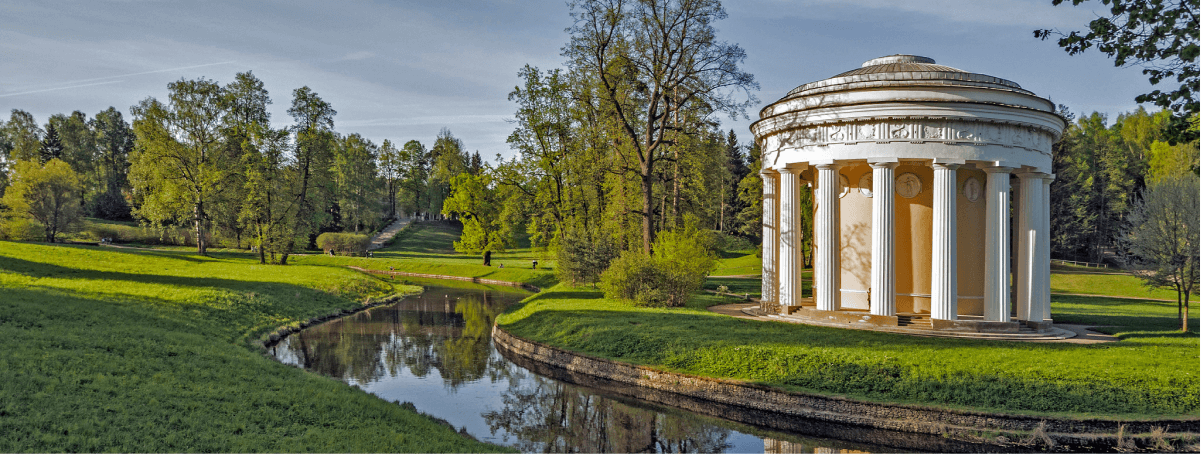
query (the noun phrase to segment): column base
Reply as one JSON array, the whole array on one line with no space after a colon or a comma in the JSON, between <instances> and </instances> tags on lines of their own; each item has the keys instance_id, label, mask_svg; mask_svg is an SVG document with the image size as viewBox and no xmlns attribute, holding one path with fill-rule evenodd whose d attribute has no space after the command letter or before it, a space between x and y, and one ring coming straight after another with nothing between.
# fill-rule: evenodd
<instances>
[{"instance_id":1,"label":"column base","mask_svg":"<svg viewBox=\"0 0 1201 454\"><path fill-rule=\"evenodd\" d=\"M795 306L796 309L790 313L813 320L820 321L854 324L869 326L894 327L899 326L899 318L896 316L889 316L875 315L867 313L840 311L829 311Z\"/></svg>"},{"instance_id":2,"label":"column base","mask_svg":"<svg viewBox=\"0 0 1201 454\"><path fill-rule=\"evenodd\" d=\"M942 331L977 333L1015 333L1019 332L1021 325L1017 322L982 321L980 320L953 320L931 319L931 325L932 329Z\"/></svg>"},{"instance_id":3,"label":"column base","mask_svg":"<svg viewBox=\"0 0 1201 454\"><path fill-rule=\"evenodd\" d=\"M1048 331L1052 327L1053 321L1049 319L1041 321L1031 321L1029 320L1021 321L1024 325L1040 333Z\"/></svg>"},{"instance_id":4,"label":"column base","mask_svg":"<svg viewBox=\"0 0 1201 454\"><path fill-rule=\"evenodd\" d=\"M782 306L775 302L761 300L759 307L762 312L766 314L770 314L783 313L781 310Z\"/></svg>"}]
</instances>

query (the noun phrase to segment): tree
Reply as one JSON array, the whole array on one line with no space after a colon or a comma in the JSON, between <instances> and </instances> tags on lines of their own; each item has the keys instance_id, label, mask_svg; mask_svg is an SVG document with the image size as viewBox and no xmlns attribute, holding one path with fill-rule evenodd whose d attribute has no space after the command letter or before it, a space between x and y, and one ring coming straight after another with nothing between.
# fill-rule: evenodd
<instances>
[{"instance_id":1,"label":"tree","mask_svg":"<svg viewBox=\"0 0 1201 454\"><path fill-rule=\"evenodd\" d=\"M53 159L62 159L64 147L53 123L49 123L46 129L46 133L40 144L39 151L39 162L45 163Z\"/></svg>"},{"instance_id":2,"label":"tree","mask_svg":"<svg viewBox=\"0 0 1201 454\"><path fill-rule=\"evenodd\" d=\"M1034 31L1034 37L1045 40L1054 35L1060 37L1057 44L1071 55L1079 54L1094 46L1100 51L1113 58L1115 66L1140 66L1152 85L1172 79L1181 84L1176 88L1165 91L1157 89L1136 97L1137 102L1152 102L1161 107L1170 109L1176 114L1178 131L1182 130L1188 117L1198 112L1198 40L1199 28L1198 17L1199 9L1197 0L1100 0L1109 7L1110 16L1099 17L1089 23L1087 32L1072 31L1066 35L1058 30L1043 29ZM1075 7L1088 0L1071 0ZM1052 0L1053 5L1060 5L1065 0Z\"/></svg>"},{"instance_id":3,"label":"tree","mask_svg":"<svg viewBox=\"0 0 1201 454\"><path fill-rule=\"evenodd\" d=\"M35 160L39 159L43 132L30 113L18 109L12 109L9 121L4 124L3 132L11 149L8 156L9 163L24 160Z\"/></svg>"},{"instance_id":4,"label":"tree","mask_svg":"<svg viewBox=\"0 0 1201 454\"><path fill-rule=\"evenodd\" d=\"M153 98L148 98L132 108L135 119L133 128L137 137L137 147L131 159L130 178L134 188L142 193L142 205L135 210L136 215L158 225L175 222L190 222L193 226L198 254L207 254L211 206L228 187L231 174L238 170L239 156L229 156L231 148L224 145L222 130L223 120L222 89L216 82L202 78L194 80L180 80L169 84L169 102L164 104Z\"/></svg>"},{"instance_id":5,"label":"tree","mask_svg":"<svg viewBox=\"0 0 1201 454\"><path fill-rule=\"evenodd\" d=\"M334 185L331 172L336 141L333 118L337 112L306 85L293 91L293 102L288 112L296 122L292 128L294 135L294 163L292 168L298 185L293 193L298 203L297 215L291 220L294 224L290 230L307 246L311 244L322 225L333 217L326 209L334 198ZM281 264L286 264L287 252L281 258ZM291 251L294 245L290 243L285 250Z\"/></svg>"},{"instance_id":6,"label":"tree","mask_svg":"<svg viewBox=\"0 0 1201 454\"><path fill-rule=\"evenodd\" d=\"M709 112L743 113L746 107L755 101L749 90L758 88L752 75L739 69L738 64L745 60L745 53L739 46L719 41L713 23L727 16L717 0L583 0L572 4L574 24L570 29L571 40L564 50L571 67L586 74L597 82L606 117L617 128L621 142L612 148L619 154L622 172L636 175L640 188L641 208L635 212L641 217L642 250L647 254L651 253L654 234L654 188L660 177L659 163L676 159L661 152L674 141L679 111L702 106ZM747 102L737 102L732 92L740 89L747 94Z\"/></svg>"},{"instance_id":7,"label":"tree","mask_svg":"<svg viewBox=\"0 0 1201 454\"><path fill-rule=\"evenodd\" d=\"M339 141L339 145L335 150L333 175L337 185L337 200L345 231L353 230L356 234L363 228L374 229L379 218L378 207L378 183L376 163L378 147L369 140L356 133L348 136Z\"/></svg>"},{"instance_id":8,"label":"tree","mask_svg":"<svg viewBox=\"0 0 1201 454\"><path fill-rule=\"evenodd\" d=\"M1198 194L1199 181L1196 174L1166 179L1149 185L1131 212L1129 226L1120 239L1127 249L1129 262L1134 266L1136 276L1142 278L1147 286L1172 288L1178 294L1178 313L1182 331L1188 332L1188 308L1190 296L1197 288L1199 262L1201 258L1201 214L1201 199Z\"/></svg>"},{"instance_id":9,"label":"tree","mask_svg":"<svg viewBox=\"0 0 1201 454\"><path fill-rule=\"evenodd\" d=\"M409 140L400 151L401 169L401 177L400 188L403 192L402 199L402 205L409 211L420 211L428 213L432 203L430 193L430 154L418 140Z\"/></svg>"},{"instance_id":10,"label":"tree","mask_svg":"<svg viewBox=\"0 0 1201 454\"><path fill-rule=\"evenodd\" d=\"M379 149L377 167L387 195L387 218L397 218L397 197L404 172L404 162L402 158L401 150L397 149L390 140L385 139Z\"/></svg>"},{"instance_id":11,"label":"tree","mask_svg":"<svg viewBox=\"0 0 1201 454\"><path fill-rule=\"evenodd\" d=\"M442 203L449 195L451 182L459 175L468 172L469 166L469 158L464 149L462 141L454 137L449 129L443 128L439 133L429 153L431 168L429 190L430 212L443 212Z\"/></svg>"},{"instance_id":12,"label":"tree","mask_svg":"<svg viewBox=\"0 0 1201 454\"><path fill-rule=\"evenodd\" d=\"M129 155L134 150L135 135L129 124L125 122L120 111L111 107L95 115L91 122L91 128L94 132L97 146L98 161L95 166L103 186L101 195L94 201L92 210L95 216L105 219L120 220L130 219L130 208L124 193L130 189L128 177L129 165Z\"/></svg>"},{"instance_id":13,"label":"tree","mask_svg":"<svg viewBox=\"0 0 1201 454\"><path fill-rule=\"evenodd\" d=\"M499 193L489 172L485 171L478 175L467 173L461 173L451 180L450 193L443 205L443 213L449 215L456 214L463 223L463 232L459 240L454 243L455 250L463 253L478 254L487 251L503 251L510 242L511 235L500 221L499 210L500 206Z\"/></svg>"},{"instance_id":14,"label":"tree","mask_svg":"<svg viewBox=\"0 0 1201 454\"><path fill-rule=\"evenodd\" d=\"M26 215L42 225L46 241L54 242L58 234L66 231L80 219L80 207L79 194L80 182L78 176L67 163L58 159L52 159L41 166L34 161L18 161L14 167L11 186L0 201L14 212Z\"/></svg>"}]
</instances>

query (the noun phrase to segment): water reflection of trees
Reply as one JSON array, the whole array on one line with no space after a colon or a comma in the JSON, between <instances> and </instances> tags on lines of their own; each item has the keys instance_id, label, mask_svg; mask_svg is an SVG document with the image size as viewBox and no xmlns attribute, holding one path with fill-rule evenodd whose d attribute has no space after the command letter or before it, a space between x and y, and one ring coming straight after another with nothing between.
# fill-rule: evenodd
<instances>
[{"instance_id":1,"label":"water reflection of trees","mask_svg":"<svg viewBox=\"0 0 1201 454\"><path fill-rule=\"evenodd\" d=\"M445 384L453 389L465 383L488 377L495 381L507 375L509 370L500 356L492 354L490 346L490 331L493 321L505 305L520 297L504 295L499 299L489 292L460 291L440 291L390 306L375 308L348 318L308 329L288 341L287 348L303 367L326 375L364 383L377 381L387 375L396 378L405 368L416 377L425 377L437 370Z\"/></svg>"},{"instance_id":2,"label":"water reflection of trees","mask_svg":"<svg viewBox=\"0 0 1201 454\"><path fill-rule=\"evenodd\" d=\"M504 409L484 413L485 420L493 434L503 430L505 443L515 440L512 447L524 452L720 452L733 447L728 441L731 431L683 414L670 414L631 406L613 399L585 392L578 388L536 376L529 387L511 387L502 395Z\"/></svg>"}]
</instances>

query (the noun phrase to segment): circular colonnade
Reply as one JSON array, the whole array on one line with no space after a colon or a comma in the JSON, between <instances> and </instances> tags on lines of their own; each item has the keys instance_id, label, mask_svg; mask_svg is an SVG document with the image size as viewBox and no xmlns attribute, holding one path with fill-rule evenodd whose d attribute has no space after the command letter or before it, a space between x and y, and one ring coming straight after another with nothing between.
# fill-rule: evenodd
<instances>
[{"instance_id":1,"label":"circular colonnade","mask_svg":"<svg viewBox=\"0 0 1201 454\"><path fill-rule=\"evenodd\" d=\"M1049 193L1052 145L1067 126L1052 103L1007 80L936 64L933 59L910 55L895 55L869 60L860 68L799 87L763 109L751 129L764 154L762 311L782 316L889 327L930 320L918 326L936 330L990 332L1046 331L1050 326ZM802 298L802 191L813 191L813 298Z\"/></svg>"}]
</instances>

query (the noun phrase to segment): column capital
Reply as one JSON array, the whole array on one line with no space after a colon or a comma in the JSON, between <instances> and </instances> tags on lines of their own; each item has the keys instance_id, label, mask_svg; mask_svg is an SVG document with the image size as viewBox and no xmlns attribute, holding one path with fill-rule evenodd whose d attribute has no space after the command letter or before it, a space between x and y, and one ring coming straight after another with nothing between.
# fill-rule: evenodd
<instances>
[{"instance_id":1,"label":"column capital","mask_svg":"<svg viewBox=\"0 0 1201 454\"><path fill-rule=\"evenodd\" d=\"M898 158L868 158L867 163L873 168L879 168L896 169L894 168L900 164Z\"/></svg>"},{"instance_id":2,"label":"column capital","mask_svg":"<svg viewBox=\"0 0 1201 454\"><path fill-rule=\"evenodd\" d=\"M1042 178L1048 183L1052 182L1056 179L1056 175L1047 173L1046 174L1042 174Z\"/></svg>"},{"instance_id":3,"label":"column capital","mask_svg":"<svg viewBox=\"0 0 1201 454\"><path fill-rule=\"evenodd\" d=\"M1025 171L1015 172L1015 175L1023 180L1028 179L1039 179L1043 178L1048 174L1042 173L1034 170Z\"/></svg>"},{"instance_id":4,"label":"column capital","mask_svg":"<svg viewBox=\"0 0 1201 454\"><path fill-rule=\"evenodd\" d=\"M775 175L779 173L779 172L773 169L767 168L760 170L759 174L762 176Z\"/></svg>"},{"instance_id":5,"label":"column capital","mask_svg":"<svg viewBox=\"0 0 1201 454\"><path fill-rule=\"evenodd\" d=\"M779 168L778 171L782 174L798 175L805 170L805 168L808 166L802 165L799 166L789 167L788 166Z\"/></svg>"},{"instance_id":6,"label":"column capital","mask_svg":"<svg viewBox=\"0 0 1201 454\"><path fill-rule=\"evenodd\" d=\"M834 160L822 160L820 161L810 161L809 165L813 166L821 170L837 170L845 165Z\"/></svg>"}]
</instances>

